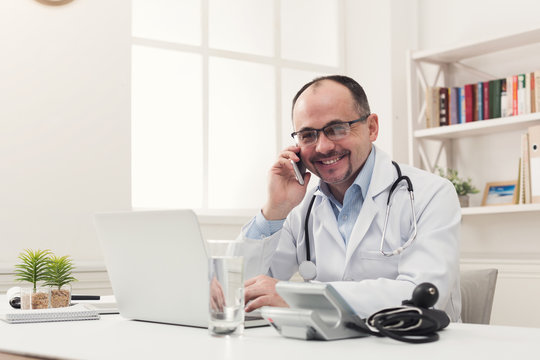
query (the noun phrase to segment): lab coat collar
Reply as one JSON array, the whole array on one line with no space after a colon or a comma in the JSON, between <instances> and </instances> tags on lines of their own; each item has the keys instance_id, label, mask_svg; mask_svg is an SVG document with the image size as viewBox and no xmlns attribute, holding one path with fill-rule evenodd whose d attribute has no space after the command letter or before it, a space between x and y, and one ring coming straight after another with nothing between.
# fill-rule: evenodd
<instances>
[{"instance_id":1,"label":"lab coat collar","mask_svg":"<svg viewBox=\"0 0 540 360\"><path fill-rule=\"evenodd\" d=\"M375 202L374 199L390 187L397 177L397 174L389 156L378 148L376 153L375 164L369 188L358 218L352 231L348 245L346 255L346 264L347 264L357 247L361 244L377 213L380 209Z\"/></svg>"}]
</instances>

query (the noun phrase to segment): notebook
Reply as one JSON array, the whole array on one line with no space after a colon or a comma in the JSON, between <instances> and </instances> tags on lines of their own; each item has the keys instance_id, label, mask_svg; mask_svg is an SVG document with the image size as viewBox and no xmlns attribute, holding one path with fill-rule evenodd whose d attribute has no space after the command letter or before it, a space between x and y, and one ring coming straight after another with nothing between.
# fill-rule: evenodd
<instances>
[{"instance_id":1,"label":"notebook","mask_svg":"<svg viewBox=\"0 0 540 360\"><path fill-rule=\"evenodd\" d=\"M191 210L164 210L162 211L138 211L95 214L95 222L109 276L120 314L130 319L208 328L208 264L205 245L195 213ZM245 327L267 325L266 321L260 317L254 318L250 317L250 321L245 321Z\"/></svg>"},{"instance_id":2,"label":"notebook","mask_svg":"<svg viewBox=\"0 0 540 360\"><path fill-rule=\"evenodd\" d=\"M67 307L43 309L34 309L26 310L14 309L0 315L0 319L12 324L23 323L48 322L61 321L95 320L101 319L98 313L92 306L84 304L78 304L76 305Z\"/></svg>"}]
</instances>

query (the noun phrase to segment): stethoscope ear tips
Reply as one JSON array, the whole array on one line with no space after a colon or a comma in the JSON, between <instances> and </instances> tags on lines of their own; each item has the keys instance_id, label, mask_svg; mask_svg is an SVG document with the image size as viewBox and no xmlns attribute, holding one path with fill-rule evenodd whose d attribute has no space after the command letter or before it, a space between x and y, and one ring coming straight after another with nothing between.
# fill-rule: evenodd
<instances>
[{"instance_id":1,"label":"stethoscope ear tips","mask_svg":"<svg viewBox=\"0 0 540 360\"><path fill-rule=\"evenodd\" d=\"M299 268L299 272L304 281L308 281L313 280L316 278L317 274L317 270L315 264L311 261L304 261L300 264Z\"/></svg>"},{"instance_id":2,"label":"stethoscope ear tips","mask_svg":"<svg viewBox=\"0 0 540 360\"><path fill-rule=\"evenodd\" d=\"M416 286L413 292L411 301L412 305L422 308L429 308L435 305L438 299L439 295L438 290L434 284L425 282L427 283L422 283Z\"/></svg>"}]
</instances>

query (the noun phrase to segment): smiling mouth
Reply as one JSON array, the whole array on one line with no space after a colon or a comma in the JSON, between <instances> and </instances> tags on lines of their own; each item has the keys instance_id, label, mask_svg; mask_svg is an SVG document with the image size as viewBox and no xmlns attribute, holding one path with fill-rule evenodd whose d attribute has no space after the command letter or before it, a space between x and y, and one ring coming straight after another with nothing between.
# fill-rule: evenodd
<instances>
[{"instance_id":1,"label":"smiling mouth","mask_svg":"<svg viewBox=\"0 0 540 360\"><path fill-rule=\"evenodd\" d=\"M344 157L346 155L342 155L331 159L326 160L322 160L318 161L320 163L324 165L332 165L336 163Z\"/></svg>"}]
</instances>

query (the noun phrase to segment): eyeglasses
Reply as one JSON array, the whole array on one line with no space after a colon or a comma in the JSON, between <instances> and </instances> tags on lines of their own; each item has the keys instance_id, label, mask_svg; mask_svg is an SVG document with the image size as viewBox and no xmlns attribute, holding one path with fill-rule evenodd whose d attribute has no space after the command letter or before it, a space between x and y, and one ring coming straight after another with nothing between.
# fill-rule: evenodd
<instances>
[{"instance_id":1,"label":"eyeglasses","mask_svg":"<svg viewBox=\"0 0 540 360\"><path fill-rule=\"evenodd\" d=\"M304 146L311 145L317 142L319 136L319 132L324 132L325 136L332 141L337 141L344 138L350 133L351 125L355 123L365 121L371 114L367 114L358 119L347 122L343 122L333 123L326 126L320 129L308 129L295 132L291 133L291 135L295 141L299 146Z\"/></svg>"}]
</instances>

